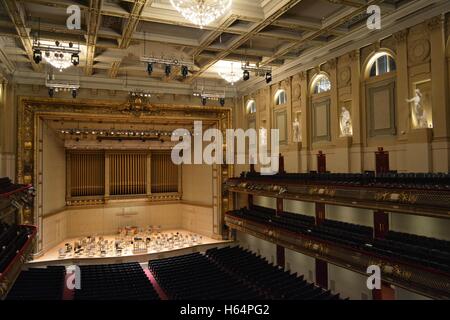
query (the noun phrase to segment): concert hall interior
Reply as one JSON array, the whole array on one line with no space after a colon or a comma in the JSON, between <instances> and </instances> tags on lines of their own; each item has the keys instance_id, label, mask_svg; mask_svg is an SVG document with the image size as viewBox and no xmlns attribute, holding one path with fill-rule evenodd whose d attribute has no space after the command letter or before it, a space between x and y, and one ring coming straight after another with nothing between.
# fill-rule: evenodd
<instances>
[{"instance_id":1,"label":"concert hall interior","mask_svg":"<svg viewBox=\"0 0 450 320\"><path fill-rule=\"evenodd\" d=\"M450 290L450 0L5 0L0 4L0 300L449 300Z\"/></svg>"}]
</instances>

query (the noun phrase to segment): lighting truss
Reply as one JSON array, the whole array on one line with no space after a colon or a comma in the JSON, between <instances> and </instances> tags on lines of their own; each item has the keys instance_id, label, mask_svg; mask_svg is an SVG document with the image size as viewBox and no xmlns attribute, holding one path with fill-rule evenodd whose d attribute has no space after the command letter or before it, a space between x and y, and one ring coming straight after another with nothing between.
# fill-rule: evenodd
<instances>
[{"instance_id":1,"label":"lighting truss","mask_svg":"<svg viewBox=\"0 0 450 320\"><path fill-rule=\"evenodd\" d=\"M272 68L264 67L260 67L257 65L251 65L247 62L243 62L241 66L241 69L244 71L252 72L257 76L266 76L267 73L272 73Z\"/></svg>"},{"instance_id":2,"label":"lighting truss","mask_svg":"<svg viewBox=\"0 0 450 320\"><path fill-rule=\"evenodd\" d=\"M140 59L141 62L164 65L177 66L181 66L194 67L195 65L193 61L180 60L176 59L171 59L161 58L146 56L142 56Z\"/></svg>"}]
</instances>

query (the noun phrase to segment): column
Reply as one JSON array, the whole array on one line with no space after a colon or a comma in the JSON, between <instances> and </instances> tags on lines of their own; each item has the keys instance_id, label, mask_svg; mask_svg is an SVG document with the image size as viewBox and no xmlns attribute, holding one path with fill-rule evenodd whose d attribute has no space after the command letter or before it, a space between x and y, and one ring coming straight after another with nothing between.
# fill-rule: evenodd
<instances>
[{"instance_id":1,"label":"column","mask_svg":"<svg viewBox=\"0 0 450 320\"><path fill-rule=\"evenodd\" d=\"M308 92L307 73L304 71L299 74L300 92L301 99L300 103L301 111L300 125L302 141L300 153L300 172L308 172L311 166L310 161L309 153L310 147L309 141L310 139L309 135L310 117L310 111L308 107Z\"/></svg>"},{"instance_id":2,"label":"column","mask_svg":"<svg viewBox=\"0 0 450 320\"><path fill-rule=\"evenodd\" d=\"M409 87L408 64L407 42L408 30L404 30L394 34L393 36L397 45L397 55L396 59L397 75L396 87L397 93L397 114L399 115L398 128L398 140L407 140L407 133L409 132L411 124L411 112L409 104L406 99L410 97Z\"/></svg>"},{"instance_id":3,"label":"column","mask_svg":"<svg viewBox=\"0 0 450 320\"><path fill-rule=\"evenodd\" d=\"M447 90L448 86L448 81L446 73L446 65L447 65L445 53L445 40L443 16L439 16L432 19L428 22L428 27L430 32L431 52L431 67L432 89L432 102L434 131L434 138L444 138L448 141L450 124L448 123L449 111L447 107L448 103L448 94Z\"/></svg>"},{"instance_id":4,"label":"column","mask_svg":"<svg viewBox=\"0 0 450 320\"><path fill-rule=\"evenodd\" d=\"M358 49L349 53L351 73L351 90L352 108L351 112L353 133L350 154L351 163L350 172L361 172L363 169L362 144L363 138L362 126L364 122L362 121L361 98L361 80L360 53ZM355 156L351 155L355 152Z\"/></svg>"}]
</instances>

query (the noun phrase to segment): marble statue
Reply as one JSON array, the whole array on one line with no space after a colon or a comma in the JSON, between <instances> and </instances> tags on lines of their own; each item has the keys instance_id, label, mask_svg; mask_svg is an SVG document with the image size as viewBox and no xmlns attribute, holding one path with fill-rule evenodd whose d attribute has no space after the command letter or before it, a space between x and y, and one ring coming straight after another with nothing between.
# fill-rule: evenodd
<instances>
[{"instance_id":1,"label":"marble statue","mask_svg":"<svg viewBox=\"0 0 450 320\"><path fill-rule=\"evenodd\" d=\"M427 116L426 112L423 107L422 101L422 97L423 97L421 92L419 88L415 90L415 95L412 99L407 99L405 100L409 103L413 103L414 105L413 111L417 121L417 127L420 128L427 128L428 126Z\"/></svg>"},{"instance_id":2,"label":"marble statue","mask_svg":"<svg viewBox=\"0 0 450 320\"><path fill-rule=\"evenodd\" d=\"M340 124L341 136L352 136L353 132L352 131L352 122L350 112L344 107L342 107L341 110L340 120Z\"/></svg>"},{"instance_id":3,"label":"marble statue","mask_svg":"<svg viewBox=\"0 0 450 320\"><path fill-rule=\"evenodd\" d=\"M302 141L301 130L300 124L297 117L293 123L293 141L297 143Z\"/></svg>"},{"instance_id":4,"label":"marble statue","mask_svg":"<svg viewBox=\"0 0 450 320\"><path fill-rule=\"evenodd\" d=\"M261 127L260 132L260 145L265 146L267 145L267 129L263 127Z\"/></svg>"}]
</instances>

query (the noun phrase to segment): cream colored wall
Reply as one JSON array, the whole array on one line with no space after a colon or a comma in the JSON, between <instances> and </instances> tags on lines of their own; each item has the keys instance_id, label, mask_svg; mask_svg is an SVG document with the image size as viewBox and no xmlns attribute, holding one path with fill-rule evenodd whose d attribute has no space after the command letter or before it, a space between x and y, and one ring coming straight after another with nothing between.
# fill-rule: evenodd
<instances>
[{"instance_id":1,"label":"cream colored wall","mask_svg":"<svg viewBox=\"0 0 450 320\"><path fill-rule=\"evenodd\" d=\"M255 205L269 208L276 209L276 199L274 198L258 196L254 196L253 203Z\"/></svg>"},{"instance_id":2,"label":"cream colored wall","mask_svg":"<svg viewBox=\"0 0 450 320\"><path fill-rule=\"evenodd\" d=\"M284 200L284 201L283 205L284 211L294 213L303 214L301 215L315 216L315 204L311 202L307 202L288 200Z\"/></svg>"},{"instance_id":3,"label":"cream colored wall","mask_svg":"<svg viewBox=\"0 0 450 320\"><path fill-rule=\"evenodd\" d=\"M56 245L65 239L91 235L105 235L116 234L119 228L127 226L136 226L144 228L148 226L161 226L162 229L183 229L211 237L213 233L212 212L212 207L192 205L181 203L153 204L126 201L128 202L117 202L102 206L87 208L67 208L59 213L45 216L43 220L43 248L44 252Z\"/></svg>"},{"instance_id":4,"label":"cream colored wall","mask_svg":"<svg viewBox=\"0 0 450 320\"><path fill-rule=\"evenodd\" d=\"M249 117L245 108L248 100L254 99L257 105L256 120L256 127L273 128L273 115L275 110L283 110L287 112L287 123L288 143L280 145L280 152L285 156L285 167L288 172L306 172L316 169L316 154L321 149L327 156L327 169L332 172L359 172L375 169L374 153L380 145L390 152L390 169L405 172L448 172L450 167L450 107L448 91L450 87L448 79L450 52L448 39L450 23L444 23L440 16L361 48L320 64L313 69L303 71L298 74L244 95L236 105L235 127L247 128ZM368 136L368 106L366 94L366 87L386 80L395 81L395 134L388 133L372 137ZM404 100L413 96L415 86L427 81L431 81L431 99L433 122L433 129L414 129L411 114L411 105ZM312 142L312 105L317 99L330 99L330 141ZM366 79L365 71L370 57L378 51L388 51L394 56L397 66L396 72L373 79ZM353 137L340 137L339 121L340 109L344 104L351 112L353 127ZM313 79L319 73L326 73L331 81L332 89L329 93L317 95L312 94L311 87ZM301 124L303 143L293 143L292 121L298 116ZM287 104L275 107L274 96L277 89L284 89L287 93ZM387 119L387 112L380 118Z\"/></svg>"},{"instance_id":5,"label":"cream colored wall","mask_svg":"<svg viewBox=\"0 0 450 320\"><path fill-rule=\"evenodd\" d=\"M192 231L193 232L212 237L213 233L213 211L212 207L208 206L202 206L186 204L181 204L180 209L182 213L182 219L181 224L183 229Z\"/></svg>"},{"instance_id":6,"label":"cream colored wall","mask_svg":"<svg viewBox=\"0 0 450 320\"><path fill-rule=\"evenodd\" d=\"M184 201L196 203L204 205L212 205L213 185L213 178L212 174L213 168L211 165L183 165L182 172L182 187L183 193L182 198Z\"/></svg>"},{"instance_id":7,"label":"cream colored wall","mask_svg":"<svg viewBox=\"0 0 450 320\"><path fill-rule=\"evenodd\" d=\"M406 215L390 213L390 229L395 231L425 236L439 239L450 240L450 220L446 219L442 219L429 217Z\"/></svg>"},{"instance_id":8,"label":"cream colored wall","mask_svg":"<svg viewBox=\"0 0 450 320\"><path fill-rule=\"evenodd\" d=\"M354 272L328 263L328 279L329 289L336 293L340 293L341 297L345 298L349 298L352 300L372 300L372 292L367 287L367 277L363 275Z\"/></svg>"},{"instance_id":9,"label":"cream colored wall","mask_svg":"<svg viewBox=\"0 0 450 320\"><path fill-rule=\"evenodd\" d=\"M15 104L15 87L3 79L1 83L0 96L0 177L8 177L15 181L15 175L16 131L16 109L14 108Z\"/></svg>"},{"instance_id":10,"label":"cream colored wall","mask_svg":"<svg viewBox=\"0 0 450 320\"><path fill-rule=\"evenodd\" d=\"M286 269L294 273L296 272L299 276L303 275L305 279L310 282L315 282L315 259L303 254L289 249L285 249L285 255Z\"/></svg>"},{"instance_id":11,"label":"cream colored wall","mask_svg":"<svg viewBox=\"0 0 450 320\"><path fill-rule=\"evenodd\" d=\"M42 181L43 188L42 192L43 200L43 214L46 215L59 211L65 207L66 171L66 165L65 150L63 141L59 139L53 130L51 129L44 123L43 126L43 174Z\"/></svg>"},{"instance_id":12,"label":"cream colored wall","mask_svg":"<svg viewBox=\"0 0 450 320\"><path fill-rule=\"evenodd\" d=\"M339 206L326 205L326 219L341 221L345 222L373 227L373 211L364 209L355 208Z\"/></svg>"},{"instance_id":13,"label":"cream colored wall","mask_svg":"<svg viewBox=\"0 0 450 320\"><path fill-rule=\"evenodd\" d=\"M261 256L265 258L270 263L275 263L276 259L276 245L267 241L258 238L248 234L241 232L237 231L236 238L239 245L245 249L248 249Z\"/></svg>"}]
</instances>

